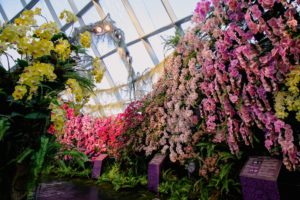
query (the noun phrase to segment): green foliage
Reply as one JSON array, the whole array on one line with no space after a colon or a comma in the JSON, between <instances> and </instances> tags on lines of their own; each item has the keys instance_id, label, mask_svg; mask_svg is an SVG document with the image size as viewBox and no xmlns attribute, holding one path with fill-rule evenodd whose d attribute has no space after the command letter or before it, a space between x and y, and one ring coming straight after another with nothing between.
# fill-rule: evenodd
<instances>
[{"instance_id":1,"label":"green foliage","mask_svg":"<svg viewBox=\"0 0 300 200\"><path fill-rule=\"evenodd\" d=\"M147 183L147 179L145 175L143 176L137 176L133 175L133 172L129 170L129 172L127 173L123 172L119 164L115 163L110 169L102 174L98 180L97 183L109 182L113 185L115 190L118 191L119 189L126 188L133 188L139 185L146 185Z\"/></svg>"},{"instance_id":2,"label":"green foliage","mask_svg":"<svg viewBox=\"0 0 300 200\"><path fill-rule=\"evenodd\" d=\"M39 151L35 153L32 157L33 163L33 175L35 180L36 180L38 176L40 171L41 171L44 161L46 153L48 148L49 138L42 136L41 139L41 143Z\"/></svg>"},{"instance_id":3,"label":"green foliage","mask_svg":"<svg viewBox=\"0 0 300 200\"><path fill-rule=\"evenodd\" d=\"M182 36L181 31L180 29L176 28L175 34L174 36L170 36L167 38L163 38L164 42L164 49L167 50L173 49L176 48L176 47L179 43Z\"/></svg>"},{"instance_id":4,"label":"green foliage","mask_svg":"<svg viewBox=\"0 0 300 200\"><path fill-rule=\"evenodd\" d=\"M9 119L4 118L0 118L0 141L3 139L6 134L8 129L10 128L10 124L8 120Z\"/></svg>"},{"instance_id":5,"label":"green foliage","mask_svg":"<svg viewBox=\"0 0 300 200\"><path fill-rule=\"evenodd\" d=\"M52 159L43 170L43 174L44 176L53 175L60 177L84 177L86 178L90 176L91 172L91 166L86 167L86 163L90 161L87 156L83 153L76 150L66 150L62 151L60 150L61 146L57 143L55 141L54 149L51 150L53 155L52 157L56 156L56 158L52 158ZM68 158L69 159L64 159L64 158Z\"/></svg>"},{"instance_id":6,"label":"green foliage","mask_svg":"<svg viewBox=\"0 0 300 200\"><path fill-rule=\"evenodd\" d=\"M93 82L93 79L86 74L85 75L87 76L81 76L83 75L76 72L67 72L62 76L66 78L71 78L76 79L78 83L79 83L81 87L91 92L93 91L93 87L95 86Z\"/></svg>"},{"instance_id":7,"label":"green foliage","mask_svg":"<svg viewBox=\"0 0 300 200\"><path fill-rule=\"evenodd\" d=\"M33 199L33 190L39 178L40 173L42 169L44 162L46 153L47 153L49 145L49 138L43 136L39 139L41 140L40 146L41 145L38 151L32 155L31 160L32 158L31 167L32 176L33 178L29 180L28 186L28 195L27 199Z\"/></svg>"},{"instance_id":8,"label":"green foliage","mask_svg":"<svg viewBox=\"0 0 300 200\"><path fill-rule=\"evenodd\" d=\"M240 188L238 176L236 169L240 169L240 164L242 161L243 155L241 150L239 155L234 155L230 153L229 149L225 146L220 144L215 144L207 141L206 142L207 138L203 138L197 145L199 152L199 165L201 166L205 165L205 158L212 157L216 157L217 159L215 166L218 173L213 172L207 175L207 177L200 177L197 184L201 189L201 191L206 191L200 195L204 195L202 199L206 199L207 196L213 196L217 194L220 198L226 196L230 193L235 193L240 194Z\"/></svg>"},{"instance_id":9,"label":"green foliage","mask_svg":"<svg viewBox=\"0 0 300 200\"><path fill-rule=\"evenodd\" d=\"M79 73L76 65L76 61L71 58L66 63L57 62L56 58L52 56L45 56L38 59L42 62L49 63L55 66L55 72L57 76L57 80L50 82L41 82L38 89L30 101L24 100L14 101L11 95L24 68L28 66L29 61L20 59L17 60L15 65L10 71L6 71L1 65L0 70L0 153L0 168L1 186L0 193L8 196L15 192L12 188L18 184L22 184L22 192L26 192L26 187L29 192L28 198L32 197L32 190L36 185L39 180L40 174L43 167L48 166L47 169L53 168L51 172L57 170L57 174L64 174L70 176L78 175L87 177L90 173L90 169L83 169L83 162L87 162L87 157L81 159L81 163L79 157L73 152L65 152L65 154L70 153L74 160L70 161L65 161L65 166L62 164L54 164L53 167L49 167L60 147L53 143L53 138L46 133L50 123L50 112L49 108L50 102L54 101L65 88L65 83L68 78L74 78L87 92L92 90L93 84L92 78L89 77L86 72L82 71ZM24 168L26 176L17 168ZM6 188L2 187L5 182Z\"/></svg>"},{"instance_id":10,"label":"green foliage","mask_svg":"<svg viewBox=\"0 0 300 200\"><path fill-rule=\"evenodd\" d=\"M190 193L192 192L193 186L193 182L189 179L186 177L182 178L178 178L173 170L169 169L165 171L164 170L162 177L163 181L159 186L159 191L162 195L163 194L167 195L169 200L175 200L180 199L185 200L189 199Z\"/></svg>"}]
</instances>

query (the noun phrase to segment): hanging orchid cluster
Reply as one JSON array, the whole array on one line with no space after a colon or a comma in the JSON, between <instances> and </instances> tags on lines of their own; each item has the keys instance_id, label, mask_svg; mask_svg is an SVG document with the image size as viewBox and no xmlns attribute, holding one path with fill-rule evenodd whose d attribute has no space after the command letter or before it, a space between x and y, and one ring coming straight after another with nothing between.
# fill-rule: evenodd
<instances>
[{"instance_id":1,"label":"hanging orchid cluster","mask_svg":"<svg viewBox=\"0 0 300 200\"><path fill-rule=\"evenodd\" d=\"M289 86L293 76L294 95L299 89L299 73L296 69L299 64L300 47L299 28L299 12L296 8L300 1L262 0L255 1L239 0L214 0L210 1L202 0L197 5L193 18L196 26L187 32L177 47L175 55L167 65L165 74L148 97L149 101L145 109L145 120L140 127L146 139L145 143L140 146L148 155L157 151L164 153L169 152L170 160L184 162L188 159L197 156L195 144L204 136L211 138L211 142L218 143L226 143L233 154L238 154L242 143L248 145L252 143L253 134L263 134L265 139L264 144L269 151L276 152L280 148L284 159L284 163L288 169L293 169L299 162L297 155L297 149L294 143L293 128L289 123L282 120L279 113L275 113L274 104L275 96L284 85L287 77ZM288 74L292 69L292 73Z\"/></svg>"},{"instance_id":2,"label":"hanging orchid cluster","mask_svg":"<svg viewBox=\"0 0 300 200\"><path fill-rule=\"evenodd\" d=\"M15 89L13 96L15 100L21 100L27 97L27 100L31 100L34 95L37 96L38 90L42 83L46 81L53 82L62 81L56 79L64 73L57 75L58 68L67 63L73 67L71 71L76 71L76 67L72 65L74 62L73 55L79 53L78 48L89 48L91 44L91 35L87 32L82 35L81 40L82 47L75 47L64 34L60 33L58 26L55 22L46 22L40 25L37 24L36 18L41 15L41 8L35 8L37 9L24 11L19 17L15 19L13 23L5 24L1 27L0 40L1 48L0 53L9 56L9 50L14 50L20 54L20 60L27 62ZM81 101L82 97L80 85L75 80L70 78L66 83L75 91L76 95L77 101ZM61 14L61 19L66 19L67 23L74 22L77 20L76 16L71 12L64 10ZM103 76L96 78L99 83ZM69 74L70 70L65 66L65 69Z\"/></svg>"}]
</instances>

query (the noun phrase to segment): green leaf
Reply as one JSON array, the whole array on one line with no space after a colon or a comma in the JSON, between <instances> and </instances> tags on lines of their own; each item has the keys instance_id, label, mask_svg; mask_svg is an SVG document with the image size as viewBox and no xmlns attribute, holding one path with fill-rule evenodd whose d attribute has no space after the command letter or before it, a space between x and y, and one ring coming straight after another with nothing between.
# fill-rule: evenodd
<instances>
[{"instance_id":1,"label":"green leaf","mask_svg":"<svg viewBox=\"0 0 300 200\"><path fill-rule=\"evenodd\" d=\"M10 124L7 119L0 119L0 141L2 140L7 132L8 129L10 128Z\"/></svg>"},{"instance_id":2,"label":"green leaf","mask_svg":"<svg viewBox=\"0 0 300 200\"><path fill-rule=\"evenodd\" d=\"M231 163L232 164L227 164L222 167L220 171L220 179L224 179L222 178L227 177L230 171L233 164Z\"/></svg>"},{"instance_id":3,"label":"green leaf","mask_svg":"<svg viewBox=\"0 0 300 200\"><path fill-rule=\"evenodd\" d=\"M24 68L28 66L29 66L28 62L24 60L21 59L17 59L17 63L20 67Z\"/></svg>"},{"instance_id":4,"label":"green leaf","mask_svg":"<svg viewBox=\"0 0 300 200\"><path fill-rule=\"evenodd\" d=\"M15 160L17 163L22 163L22 161L30 155L33 151L33 149L27 148L20 154L19 154Z\"/></svg>"},{"instance_id":5,"label":"green leaf","mask_svg":"<svg viewBox=\"0 0 300 200\"><path fill-rule=\"evenodd\" d=\"M26 119L34 119L32 120L37 119L43 119L48 117L49 116L44 113L40 112L32 112L34 113L30 113L26 115L25 116Z\"/></svg>"},{"instance_id":6,"label":"green leaf","mask_svg":"<svg viewBox=\"0 0 300 200\"><path fill-rule=\"evenodd\" d=\"M24 115L20 113L16 112L12 112L10 116L13 117L18 117L16 116L24 117Z\"/></svg>"},{"instance_id":7,"label":"green leaf","mask_svg":"<svg viewBox=\"0 0 300 200\"><path fill-rule=\"evenodd\" d=\"M33 161L34 159L33 166L33 171L34 181L36 181L40 172L41 172L42 167L44 162L45 156L47 152L49 140L50 139L44 136L42 137L41 138L41 143L39 151L35 153L32 157Z\"/></svg>"}]
</instances>

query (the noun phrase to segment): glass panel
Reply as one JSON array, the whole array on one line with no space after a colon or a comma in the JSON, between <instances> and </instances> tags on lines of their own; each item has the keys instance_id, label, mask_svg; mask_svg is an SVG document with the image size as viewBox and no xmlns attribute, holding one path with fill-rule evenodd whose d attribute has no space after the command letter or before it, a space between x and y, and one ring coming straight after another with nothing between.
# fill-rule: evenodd
<instances>
[{"instance_id":1,"label":"glass panel","mask_svg":"<svg viewBox=\"0 0 300 200\"><path fill-rule=\"evenodd\" d=\"M0 25L4 23L4 20L1 14L0 15Z\"/></svg>"},{"instance_id":2,"label":"glass panel","mask_svg":"<svg viewBox=\"0 0 300 200\"><path fill-rule=\"evenodd\" d=\"M106 110L106 113L110 114L107 116L112 115L116 115L124 111L120 109L108 109L110 110Z\"/></svg>"},{"instance_id":3,"label":"glass panel","mask_svg":"<svg viewBox=\"0 0 300 200\"><path fill-rule=\"evenodd\" d=\"M198 0L169 0L170 3L173 8L175 13L177 17L178 18L180 19L192 14L193 14L193 12L196 7L196 4L200 1Z\"/></svg>"},{"instance_id":4,"label":"glass panel","mask_svg":"<svg viewBox=\"0 0 300 200\"><path fill-rule=\"evenodd\" d=\"M130 3L142 27L145 33L148 33L163 26L171 23L171 21L168 16L160 0L150 0L152 1L146 0L130 0Z\"/></svg>"},{"instance_id":5,"label":"glass panel","mask_svg":"<svg viewBox=\"0 0 300 200\"><path fill-rule=\"evenodd\" d=\"M93 40L97 47L99 51L102 56L104 55L115 48L114 42L109 39L110 38L103 36L105 37L99 37L95 36L94 38L93 36Z\"/></svg>"},{"instance_id":6,"label":"glass panel","mask_svg":"<svg viewBox=\"0 0 300 200\"><path fill-rule=\"evenodd\" d=\"M98 98L101 104L104 105L112 103L117 102L117 100L115 94L110 94L104 93L100 95L98 95Z\"/></svg>"},{"instance_id":7,"label":"glass panel","mask_svg":"<svg viewBox=\"0 0 300 200\"><path fill-rule=\"evenodd\" d=\"M127 83L128 73L128 72L118 53L115 53L110 56L106 58L104 58L104 62L106 65L108 69L108 70L112 77L116 85L123 84Z\"/></svg>"},{"instance_id":8,"label":"glass panel","mask_svg":"<svg viewBox=\"0 0 300 200\"><path fill-rule=\"evenodd\" d=\"M58 0L60 1L55 0L51 0L50 2L52 5L52 6L54 9L58 17L59 17L60 13L64 10L67 10L72 12L71 6L70 5L68 1L69 0ZM64 25L66 23L65 20L58 19L61 21L62 25Z\"/></svg>"},{"instance_id":9,"label":"glass panel","mask_svg":"<svg viewBox=\"0 0 300 200\"><path fill-rule=\"evenodd\" d=\"M45 2L44 1L40 1L32 8L34 9L38 7L39 8L41 8L41 13L43 17L37 16L35 19L37 20L37 24L40 25L48 21L48 22L50 21L54 21L50 12L47 7Z\"/></svg>"},{"instance_id":10,"label":"glass panel","mask_svg":"<svg viewBox=\"0 0 300 200\"><path fill-rule=\"evenodd\" d=\"M69 27L64 31L67 35L71 35L72 34L71 31L73 31L74 28L70 26L71 27Z\"/></svg>"},{"instance_id":11,"label":"glass panel","mask_svg":"<svg viewBox=\"0 0 300 200\"><path fill-rule=\"evenodd\" d=\"M96 83L96 88L99 89L106 89L111 88L111 87L106 76L107 75L105 75L100 83Z\"/></svg>"},{"instance_id":12,"label":"glass panel","mask_svg":"<svg viewBox=\"0 0 300 200\"><path fill-rule=\"evenodd\" d=\"M184 31L187 31L188 28L192 27L192 22L190 21L183 23L181 26Z\"/></svg>"},{"instance_id":13,"label":"glass panel","mask_svg":"<svg viewBox=\"0 0 300 200\"><path fill-rule=\"evenodd\" d=\"M116 25L117 27L122 29L125 33L126 42L128 42L138 37L138 34L129 17L121 1L117 1L107 0L101 0L103 1L99 1L103 9L106 14L110 13L111 18L116 22Z\"/></svg>"},{"instance_id":14,"label":"glass panel","mask_svg":"<svg viewBox=\"0 0 300 200\"><path fill-rule=\"evenodd\" d=\"M73 32L75 28L80 27L80 23L77 21L71 25L66 31L67 35L69 35L70 36Z\"/></svg>"},{"instance_id":15,"label":"glass panel","mask_svg":"<svg viewBox=\"0 0 300 200\"><path fill-rule=\"evenodd\" d=\"M145 71L150 69L153 65L152 61L148 53L142 43L143 42L140 42L138 43L128 47L130 54L132 57L132 64L135 72L137 76L138 76L142 75Z\"/></svg>"},{"instance_id":16,"label":"glass panel","mask_svg":"<svg viewBox=\"0 0 300 200\"><path fill-rule=\"evenodd\" d=\"M11 69L15 64L17 59L21 57L19 53L16 51L12 49L8 49L6 52L8 53L8 56L7 56L3 54L0 57L2 66L6 69L8 70L9 68Z\"/></svg>"},{"instance_id":17,"label":"glass panel","mask_svg":"<svg viewBox=\"0 0 300 200\"><path fill-rule=\"evenodd\" d=\"M9 19L13 18L15 15L23 9L23 6L20 0L0 0L0 2L8 18Z\"/></svg>"},{"instance_id":18,"label":"glass panel","mask_svg":"<svg viewBox=\"0 0 300 200\"><path fill-rule=\"evenodd\" d=\"M79 12L85 5L86 5L92 0L73 0Z\"/></svg>"},{"instance_id":19,"label":"glass panel","mask_svg":"<svg viewBox=\"0 0 300 200\"><path fill-rule=\"evenodd\" d=\"M96 8L93 5L90 9L89 7L89 10L85 13L84 14L82 17L82 18L85 23L85 24L89 24L93 23L97 21L100 21L101 19L98 13L97 12Z\"/></svg>"},{"instance_id":20,"label":"glass panel","mask_svg":"<svg viewBox=\"0 0 300 200\"><path fill-rule=\"evenodd\" d=\"M172 36L175 35L175 28L172 28L159 34L151 37L149 39L150 42L159 60L161 61L168 55L173 52L173 49L171 49L168 47L165 48L165 40L166 40Z\"/></svg>"},{"instance_id":21,"label":"glass panel","mask_svg":"<svg viewBox=\"0 0 300 200\"><path fill-rule=\"evenodd\" d=\"M94 98L95 100L94 96L91 96L89 99L89 100L87 104L90 105L95 105L95 101Z\"/></svg>"},{"instance_id":22,"label":"glass panel","mask_svg":"<svg viewBox=\"0 0 300 200\"><path fill-rule=\"evenodd\" d=\"M31 0L26 0L24 1L28 4Z\"/></svg>"}]
</instances>

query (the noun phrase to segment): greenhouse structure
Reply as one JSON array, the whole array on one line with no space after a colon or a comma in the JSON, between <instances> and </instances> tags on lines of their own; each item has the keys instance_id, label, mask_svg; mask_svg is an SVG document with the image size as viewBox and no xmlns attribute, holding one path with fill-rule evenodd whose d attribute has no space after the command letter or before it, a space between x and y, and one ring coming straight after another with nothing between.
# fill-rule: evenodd
<instances>
[{"instance_id":1,"label":"greenhouse structure","mask_svg":"<svg viewBox=\"0 0 300 200\"><path fill-rule=\"evenodd\" d=\"M300 200L300 0L0 0L0 200Z\"/></svg>"}]
</instances>

